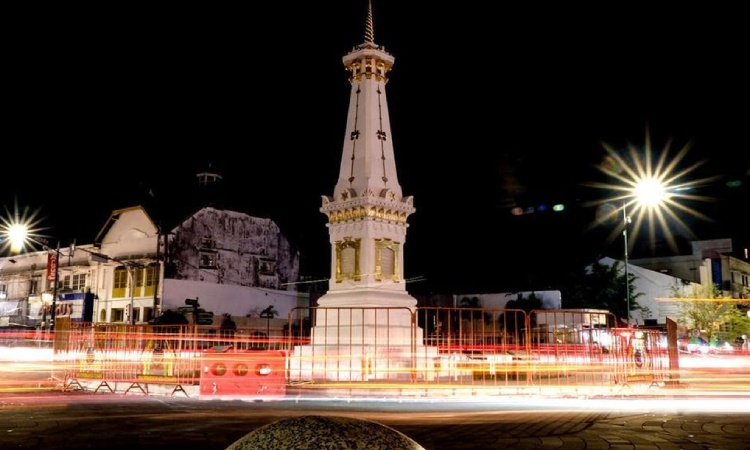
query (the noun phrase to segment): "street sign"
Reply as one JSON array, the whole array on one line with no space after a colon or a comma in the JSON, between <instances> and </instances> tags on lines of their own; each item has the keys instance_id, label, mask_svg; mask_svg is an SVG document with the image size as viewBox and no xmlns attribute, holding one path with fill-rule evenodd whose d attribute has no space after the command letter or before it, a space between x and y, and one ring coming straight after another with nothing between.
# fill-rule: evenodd
<instances>
[{"instance_id":1,"label":"street sign","mask_svg":"<svg viewBox=\"0 0 750 450\"><path fill-rule=\"evenodd\" d=\"M213 323L213 319L214 313L210 311L199 311L197 317L197 324L202 325L212 325Z\"/></svg>"}]
</instances>

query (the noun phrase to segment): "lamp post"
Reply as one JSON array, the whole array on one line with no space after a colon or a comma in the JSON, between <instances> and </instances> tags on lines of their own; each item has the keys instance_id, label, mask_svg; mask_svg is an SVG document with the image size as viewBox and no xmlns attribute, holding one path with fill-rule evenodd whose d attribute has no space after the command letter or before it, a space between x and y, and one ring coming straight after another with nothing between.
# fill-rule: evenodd
<instances>
[{"instance_id":1,"label":"lamp post","mask_svg":"<svg viewBox=\"0 0 750 450\"><path fill-rule=\"evenodd\" d=\"M130 302L127 308L128 312L128 316L127 321L129 325L134 325L135 321L134 314L134 297L136 284L135 277L133 273L133 269L130 264L125 264L129 280L130 296Z\"/></svg>"},{"instance_id":2,"label":"lamp post","mask_svg":"<svg viewBox=\"0 0 750 450\"><path fill-rule=\"evenodd\" d=\"M643 148L628 144L628 155L623 155L610 145L604 144L607 155L597 167L602 172L614 181L588 183L589 186L616 192L613 196L594 202L606 207L606 222L609 226L620 216L620 208L609 203L622 202L623 229L627 318L629 323L631 306L629 278L629 240L634 242L642 228L646 228L651 238L655 239L658 229L662 232L673 252L680 252L670 227L673 224L692 235L689 228L679 216L678 212L686 213L697 218L711 220L706 216L682 203L680 199L701 200L709 200L709 198L696 195L691 190L717 178L711 177L693 181L684 178L703 163L695 164L686 169L678 168L679 164L686 155L691 145L686 145L674 156L669 154L671 142L667 144L657 157L653 156L649 133L647 127L646 142ZM608 239L608 243L614 242L619 232L619 227L614 227ZM634 221L631 228L631 216Z\"/></svg>"},{"instance_id":3,"label":"lamp post","mask_svg":"<svg viewBox=\"0 0 750 450\"><path fill-rule=\"evenodd\" d=\"M661 180L653 177L640 178L635 180L629 194L630 202L634 207L637 218L636 227L641 224L645 217L650 217L663 206L664 201L670 197L667 187ZM629 272L629 250L628 233L631 222L631 218L628 212L628 201L624 200L622 206L625 277L625 286L627 323L630 327L631 302L630 297ZM664 215L659 215L662 220Z\"/></svg>"},{"instance_id":4,"label":"lamp post","mask_svg":"<svg viewBox=\"0 0 750 450\"><path fill-rule=\"evenodd\" d=\"M630 222L630 218L627 214L627 204L623 202L622 212L623 214L623 226L624 254L625 276L625 286L626 308L626 314L627 326L630 327L630 297L629 274L628 249L628 226Z\"/></svg>"},{"instance_id":5,"label":"lamp post","mask_svg":"<svg viewBox=\"0 0 750 450\"><path fill-rule=\"evenodd\" d=\"M145 274L137 272L147 267L146 266L137 261L127 261L124 262L130 281L130 303L129 307L130 311L130 315L128 321L130 325L136 325L135 316L134 301L135 291L138 286L138 277L145 277Z\"/></svg>"}]
</instances>

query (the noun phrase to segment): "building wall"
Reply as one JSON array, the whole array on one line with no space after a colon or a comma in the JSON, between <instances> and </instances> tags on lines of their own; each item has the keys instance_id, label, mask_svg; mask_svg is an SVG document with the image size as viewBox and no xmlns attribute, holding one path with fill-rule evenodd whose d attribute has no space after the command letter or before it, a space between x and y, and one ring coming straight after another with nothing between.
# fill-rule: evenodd
<instances>
[{"instance_id":1,"label":"building wall","mask_svg":"<svg viewBox=\"0 0 750 450\"><path fill-rule=\"evenodd\" d=\"M647 319L656 320L657 324L665 324L668 318L677 322L680 308L680 300L675 300L675 293L679 292L682 296L686 296L700 283L694 283L682 278L673 276L663 272L651 270L631 262L628 267L630 273L635 276L634 286L634 294L641 294L635 299L643 309L631 311L633 318L638 325L644 325ZM602 258L599 263L610 266L615 263L622 265L624 262L609 258ZM656 267L660 267L657 263Z\"/></svg>"},{"instance_id":2,"label":"building wall","mask_svg":"<svg viewBox=\"0 0 750 450\"><path fill-rule=\"evenodd\" d=\"M296 286L288 283L298 280L299 274L299 256L291 247L290 243L282 234L278 226L271 219L252 217L242 213L208 207L201 210L178 226L170 234L169 253L170 269L168 277L180 280L192 280L212 283L280 289L296 290ZM213 259L207 265L207 258Z\"/></svg>"},{"instance_id":3,"label":"building wall","mask_svg":"<svg viewBox=\"0 0 750 450\"><path fill-rule=\"evenodd\" d=\"M476 297L479 301L479 307L483 308L502 309L506 308L506 304L512 300L517 300L520 294L523 299L528 299L533 293L542 303L544 309L558 309L562 308L561 303L561 292L558 290L543 290L541 291L527 291L515 293L495 293L473 294L460 294L454 295L454 306L459 307L463 298L472 298Z\"/></svg>"},{"instance_id":4,"label":"building wall","mask_svg":"<svg viewBox=\"0 0 750 450\"><path fill-rule=\"evenodd\" d=\"M640 267L630 265L630 272L637 277L634 283L635 293L641 294L636 300L643 309L632 313L637 324L644 325L647 319L655 320L659 324L666 324L667 319L678 321L680 309L680 300L669 300L674 298L677 292L684 296L699 284L685 281L681 279Z\"/></svg>"},{"instance_id":5,"label":"building wall","mask_svg":"<svg viewBox=\"0 0 750 450\"><path fill-rule=\"evenodd\" d=\"M722 263L722 278L724 282L722 289L731 293L732 298L746 298L750 299L750 262L733 257L724 256Z\"/></svg>"},{"instance_id":6,"label":"building wall","mask_svg":"<svg viewBox=\"0 0 750 450\"><path fill-rule=\"evenodd\" d=\"M630 259L631 265L670 275L688 282L700 284L706 286L715 284L723 291L723 295L734 298L750 298L750 262L728 254L723 254L719 251L731 251L731 241L723 239L712 241L700 241L693 246L693 254L680 256L637 259Z\"/></svg>"},{"instance_id":7,"label":"building wall","mask_svg":"<svg viewBox=\"0 0 750 450\"><path fill-rule=\"evenodd\" d=\"M672 276L686 281L698 283L710 283L710 271L704 267L705 261L698 255L684 255L681 256L635 259L629 259L630 265L640 267Z\"/></svg>"},{"instance_id":8,"label":"building wall","mask_svg":"<svg viewBox=\"0 0 750 450\"><path fill-rule=\"evenodd\" d=\"M145 322L157 314L159 297L158 291L146 294L143 289L137 286L136 279L141 276L144 268L154 265L158 267L158 277L161 277L161 266L157 258L157 247L159 240L158 229L144 209L139 206L114 211L110 217L98 239L99 245L92 257L92 264L97 267L96 278L93 283L96 296L93 321L98 322L118 322L141 323ZM116 296L113 283L115 274L118 269L124 269L127 275L126 279L127 287ZM136 317L131 317L132 311L137 311Z\"/></svg>"},{"instance_id":9,"label":"building wall","mask_svg":"<svg viewBox=\"0 0 750 450\"><path fill-rule=\"evenodd\" d=\"M49 249L0 258L0 290L3 294L0 299L0 326L20 325L29 326L38 326L50 317L54 287L54 271L47 272L49 257L56 255L56 249ZM92 246L79 246L75 252L71 252L71 247L61 247L57 274L58 278L58 298L68 297L74 294L81 294L89 291L95 278L96 268L90 265L87 250ZM76 302L76 309L60 308L60 315L69 315L80 319L83 313L80 302ZM72 285L74 276L78 284Z\"/></svg>"},{"instance_id":10,"label":"building wall","mask_svg":"<svg viewBox=\"0 0 750 450\"><path fill-rule=\"evenodd\" d=\"M635 292L642 294L637 299L639 304L649 310L639 315L639 311L633 311L634 319L639 325L643 325L646 319L656 320L658 324L664 324L668 318L676 321L679 314L679 301L669 299L673 297L676 288L684 294L697 285L679 278L630 264L629 271L637 277L634 283ZM453 296L455 306L460 306L461 299L476 297L479 301L479 306L483 308L504 309L509 301L518 299L519 293L486 293L482 294L462 294ZM528 299L532 293L541 300L545 309L563 309L564 301L559 290L546 290L544 291L529 291L520 293L524 299ZM618 261L611 258L604 258L599 262L606 265L611 265Z\"/></svg>"},{"instance_id":11,"label":"building wall","mask_svg":"<svg viewBox=\"0 0 750 450\"><path fill-rule=\"evenodd\" d=\"M216 317L226 313L237 317L257 316L260 311L270 306L278 313L278 319L286 319L294 308L306 308L309 304L309 294L300 292L284 291L234 285L218 285L208 282L167 279L164 283L164 291L163 306L165 310L169 309L173 310L186 306L185 299L198 299L201 308L213 312Z\"/></svg>"}]
</instances>

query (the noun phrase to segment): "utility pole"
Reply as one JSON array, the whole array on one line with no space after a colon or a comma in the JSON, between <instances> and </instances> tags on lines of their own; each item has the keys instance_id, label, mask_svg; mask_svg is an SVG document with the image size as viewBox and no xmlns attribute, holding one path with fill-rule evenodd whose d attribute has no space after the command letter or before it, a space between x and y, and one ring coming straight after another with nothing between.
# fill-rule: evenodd
<instances>
[{"instance_id":1,"label":"utility pole","mask_svg":"<svg viewBox=\"0 0 750 450\"><path fill-rule=\"evenodd\" d=\"M55 252L54 267L54 275L53 294L51 312L51 317L49 330L54 332L55 328L56 314L56 302L58 293L59 273L60 246L60 244L58 240L57 245Z\"/></svg>"},{"instance_id":2,"label":"utility pole","mask_svg":"<svg viewBox=\"0 0 750 450\"><path fill-rule=\"evenodd\" d=\"M273 305L269 305L267 308L262 311L259 315L262 318L266 318L267 320L267 331L266 336L268 340L270 346L270 319L274 317L277 313L274 309Z\"/></svg>"},{"instance_id":3,"label":"utility pole","mask_svg":"<svg viewBox=\"0 0 750 450\"><path fill-rule=\"evenodd\" d=\"M126 264L126 268L129 278L130 286L130 296L129 313L128 322L131 326L135 324L134 315L134 297L136 285L135 274L133 274L133 268L130 264Z\"/></svg>"},{"instance_id":4,"label":"utility pole","mask_svg":"<svg viewBox=\"0 0 750 450\"><path fill-rule=\"evenodd\" d=\"M155 261L156 265L153 270L155 271L154 276L154 287L153 310L154 317L158 317L161 312L161 308L159 296L161 270L162 270L160 246L160 238L162 237L161 228L161 223L157 224L156 237L156 254ZM164 236L165 242L166 243L166 236ZM166 244L165 245L165 254L166 252Z\"/></svg>"},{"instance_id":5,"label":"utility pole","mask_svg":"<svg viewBox=\"0 0 750 450\"><path fill-rule=\"evenodd\" d=\"M624 246L624 253L625 275L625 293L626 299L627 323L628 329L630 326L630 297L629 274L628 249L628 225L630 222L630 218L627 214L626 208L626 204L623 203L623 218L624 226L623 230Z\"/></svg>"},{"instance_id":6,"label":"utility pole","mask_svg":"<svg viewBox=\"0 0 750 450\"><path fill-rule=\"evenodd\" d=\"M127 261L123 262L125 266L128 274L130 286L130 298L128 324L135 325L135 306L134 301L135 291L138 287L138 278L145 281L145 275L141 270L147 267L140 263L135 261Z\"/></svg>"}]
</instances>

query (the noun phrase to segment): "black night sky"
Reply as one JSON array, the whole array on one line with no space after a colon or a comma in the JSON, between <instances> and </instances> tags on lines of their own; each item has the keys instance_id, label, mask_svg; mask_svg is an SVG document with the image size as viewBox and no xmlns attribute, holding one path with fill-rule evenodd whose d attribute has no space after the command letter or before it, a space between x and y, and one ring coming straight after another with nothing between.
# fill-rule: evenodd
<instances>
[{"instance_id":1,"label":"black night sky","mask_svg":"<svg viewBox=\"0 0 750 450\"><path fill-rule=\"evenodd\" d=\"M629 144L641 150L650 141L655 159L669 146L669 160L689 146L675 173L694 167L681 180L706 180L693 187L695 194L712 199L687 203L714 222L677 212L699 239L733 237L736 247L749 246L750 94L746 28L742 12L682 5L666 11L625 6L510 6L487 2L441 3L374 0L375 40L396 58L387 91L399 180L405 195L414 195L417 212L410 218L405 249L405 277L426 279L409 285L409 291L471 293L554 288L554 274L600 255L622 257L622 242L606 240L614 224L589 230L597 211L587 203L611 194L584 185L607 179L594 167L605 159L604 143L624 153ZM320 195L331 195L338 173L350 88L341 58L364 39L365 0L335 0L294 5L279 2L114 9L61 13L32 11L18 16L4 65L6 114L0 199L8 216L16 207L36 217L52 241L91 243L112 210L140 204L166 225L195 211L195 173L211 164L225 177L220 205L275 220L301 251L304 275L328 276L328 235ZM644 237L632 258L666 249ZM567 204L564 213L538 212L540 205ZM538 211L520 216L509 214L513 207Z\"/></svg>"}]
</instances>

